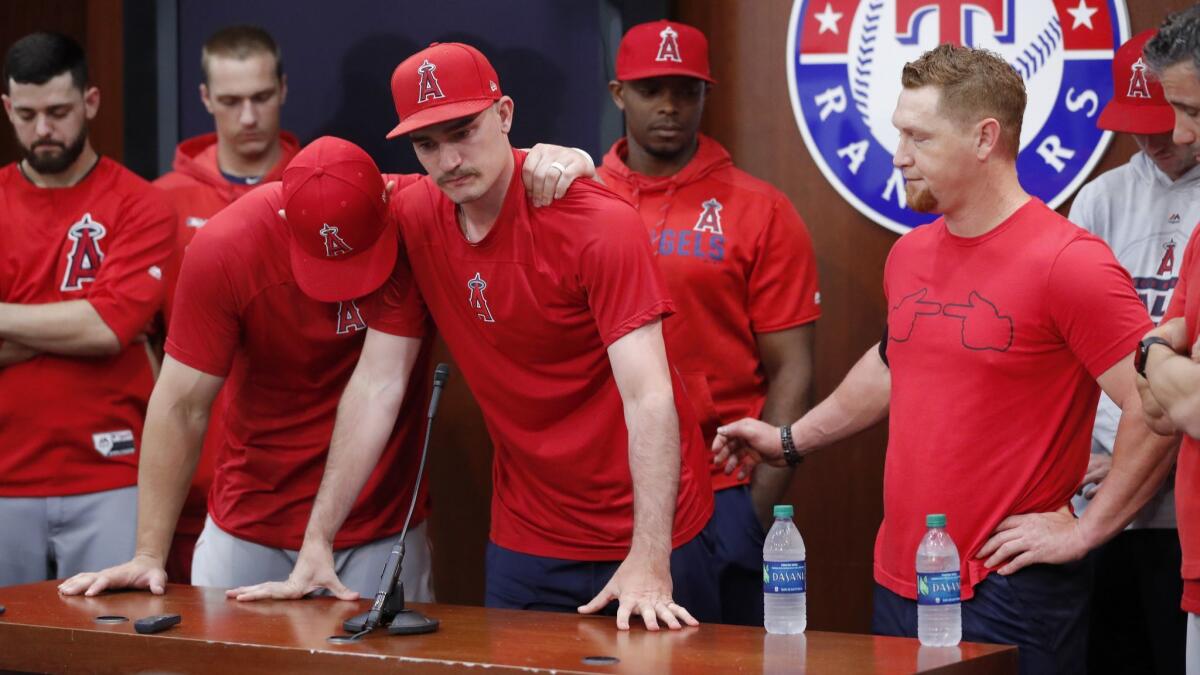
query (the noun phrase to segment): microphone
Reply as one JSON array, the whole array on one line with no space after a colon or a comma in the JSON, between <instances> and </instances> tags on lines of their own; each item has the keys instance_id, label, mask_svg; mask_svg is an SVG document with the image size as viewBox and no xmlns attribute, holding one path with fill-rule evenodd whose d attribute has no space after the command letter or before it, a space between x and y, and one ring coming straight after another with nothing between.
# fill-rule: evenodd
<instances>
[{"instance_id":1,"label":"microphone","mask_svg":"<svg viewBox=\"0 0 1200 675\"><path fill-rule=\"evenodd\" d=\"M347 619L343 624L344 631L356 634L350 638L355 640L383 623L388 623L388 634L418 634L432 632L438 628L440 622L413 610L405 608L403 586L400 577L405 549L404 543L418 497L431 437L432 426L443 389L450 375L450 367L444 363L439 363L435 369L433 385L427 416L427 426L417 475L409 508L400 536L394 544L381 575L380 584L370 611Z\"/></svg>"}]
</instances>

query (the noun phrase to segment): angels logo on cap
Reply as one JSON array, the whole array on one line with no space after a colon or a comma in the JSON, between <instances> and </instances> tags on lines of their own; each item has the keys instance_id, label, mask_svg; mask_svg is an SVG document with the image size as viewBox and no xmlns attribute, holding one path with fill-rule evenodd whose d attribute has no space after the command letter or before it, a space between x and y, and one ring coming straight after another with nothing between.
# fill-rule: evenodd
<instances>
[{"instance_id":1,"label":"angels logo on cap","mask_svg":"<svg viewBox=\"0 0 1200 675\"><path fill-rule=\"evenodd\" d=\"M900 135L890 122L900 92L902 67L944 42L994 51L1021 73L1028 95L1016 168L1024 189L1055 208L1083 183L1108 146L1112 134L1096 127L1097 118L1114 92L1111 65L1115 50L1130 32L1126 0L799 0L795 0L790 20L787 51L790 94L795 118L807 147L827 180L857 210L881 225L900 234L937 217L907 208L903 176L891 163Z\"/></svg>"},{"instance_id":2,"label":"angels logo on cap","mask_svg":"<svg viewBox=\"0 0 1200 675\"><path fill-rule=\"evenodd\" d=\"M438 99L445 98L434 73L437 67L426 59L418 68L419 78L419 87L417 103L424 103L431 99Z\"/></svg>"},{"instance_id":3,"label":"angels logo on cap","mask_svg":"<svg viewBox=\"0 0 1200 675\"><path fill-rule=\"evenodd\" d=\"M677 40L678 34L671 26L666 26L659 34L661 38L657 56L655 60L660 62L667 61L682 62Z\"/></svg>"}]
</instances>

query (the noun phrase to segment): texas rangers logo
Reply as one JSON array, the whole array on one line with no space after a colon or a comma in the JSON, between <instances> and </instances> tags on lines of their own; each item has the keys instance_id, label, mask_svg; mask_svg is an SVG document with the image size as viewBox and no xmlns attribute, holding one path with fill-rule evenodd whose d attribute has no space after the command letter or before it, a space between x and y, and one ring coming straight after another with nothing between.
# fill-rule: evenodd
<instances>
[{"instance_id":1,"label":"texas rangers logo","mask_svg":"<svg viewBox=\"0 0 1200 675\"><path fill-rule=\"evenodd\" d=\"M681 56L677 40L678 34L672 27L667 26L659 33L661 40L655 60L658 62L682 62Z\"/></svg>"},{"instance_id":2,"label":"texas rangers logo","mask_svg":"<svg viewBox=\"0 0 1200 675\"><path fill-rule=\"evenodd\" d=\"M318 233L323 237L326 257L334 257L350 252L353 250L338 234L340 228L326 224L325 223Z\"/></svg>"},{"instance_id":3,"label":"texas rangers logo","mask_svg":"<svg viewBox=\"0 0 1200 675\"><path fill-rule=\"evenodd\" d=\"M702 203L702 211L693 229L698 232L709 232L715 234L723 234L721 223L720 212L723 207L714 197Z\"/></svg>"},{"instance_id":4,"label":"texas rangers logo","mask_svg":"<svg viewBox=\"0 0 1200 675\"><path fill-rule=\"evenodd\" d=\"M997 52L1023 76L1028 94L1017 165L1023 188L1055 208L1083 183L1103 154L1113 134L1095 128L1095 119L1113 93L1111 62L1115 49L1130 35L1126 0L814 0L795 0L789 26L788 57L789 88L794 113L806 146L826 178L845 199L868 218L900 234L936 218L936 214L922 214L907 208L903 176L891 163L900 135L890 122L900 91L902 66L941 43L949 42Z\"/></svg>"},{"instance_id":5,"label":"texas rangers logo","mask_svg":"<svg viewBox=\"0 0 1200 675\"><path fill-rule=\"evenodd\" d=\"M477 272L467 283L469 291L468 303L471 308L479 319L486 323L492 323L495 321L483 291L487 288L487 282L481 278L481 274Z\"/></svg>"},{"instance_id":6,"label":"texas rangers logo","mask_svg":"<svg viewBox=\"0 0 1200 675\"><path fill-rule=\"evenodd\" d=\"M338 302L337 309L337 314L336 333L340 335L351 334L349 333L366 330L367 326L355 301L352 300L347 302Z\"/></svg>"},{"instance_id":7,"label":"texas rangers logo","mask_svg":"<svg viewBox=\"0 0 1200 675\"><path fill-rule=\"evenodd\" d=\"M426 59L418 68L419 80L418 103L424 103L431 99L440 99L445 97L434 74L437 66Z\"/></svg>"},{"instance_id":8,"label":"texas rangers logo","mask_svg":"<svg viewBox=\"0 0 1200 675\"><path fill-rule=\"evenodd\" d=\"M102 224L94 221L89 213L85 213L80 220L69 227L67 231L67 237L72 240L72 246L67 255L66 269L60 289L64 291L75 291L82 290L83 284L93 282L98 274L104 255L98 241L106 236L106 229Z\"/></svg>"}]
</instances>

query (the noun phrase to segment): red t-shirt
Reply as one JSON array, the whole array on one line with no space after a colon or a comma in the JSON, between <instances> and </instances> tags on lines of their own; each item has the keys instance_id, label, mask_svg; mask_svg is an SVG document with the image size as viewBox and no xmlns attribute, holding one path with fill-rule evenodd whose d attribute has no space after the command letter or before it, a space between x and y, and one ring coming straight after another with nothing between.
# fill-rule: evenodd
<instances>
[{"instance_id":1,"label":"red t-shirt","mask_svg":"<svg viewBox=\"0 0 1200 675\"><path fill-rule=\"evenodd\" d=\"M745 417L760 418L768 389L755 335L788 329L814 321L820 316L816 261L808 231L790 201L774 187L735 168L727 151L713 140L701 134L696 154L684 168L670 177L650 177L630 171L624 160L627 155L627 139L620 139L607 154L598 172L606 185L631 202L643 218L677 312L664 322L665 337L672 364L680 371L707 442L711 443L718 426ZM711 478L715 491L748 482L713 466Z\"/></svg>"},{"instance_id":2,"label":"red t-shirt","mask_svg":"<svg viewBox=\"0 0 1200 675\"><path fill-rule=\"evenodd\" d=\"M217 137L214 132L185 140L178 145L171 170L152 183L162 191L178 216L178 232L174 273L168 276L168 291L164 308L165 319L169 323L178 270L185 249L197 231L216 213L253 189L255 185L229 182L221 173L217 161ZM207 494L210 489L217 459L209 452L203 452L200 458L176 530L180 534L199 535L203 528L207 510ZM291 133L280 132L281 157L259 184L280 180L283 170L299 150L299 143ZM218 396L210 416L210 429L222 428L221 413L224 406L223 396Z\"/></svg>"},{"instance_id":3,"label":"red t-shirt","mask_svg":"<svg viewBox=\"0 0 1200 675\"><path fill-rule=\"evenodd\" d=\"M1069 503L1085 472L1099 390L1096 379L1134 350L1139 338L1153 326L1127 275L1104 242L1073 224L1033 198L996 228L980 237L962 238L949 233L943 218L907 234L894 245L885 267L891 390L889 436L884 475L884 517L875 545L875 581L901 595L915 599L915 552L925 529L925 514L945 513L962 561L962 593L965 600L990 571L974 556L1001 521L1009 515L1054 511Z\"/></svg>"},{"instance_id":4,"label":"red t-shirt","mask_svg":"<svg viewBox=\"0 0 1200 675\"><path fill-rule=\"evenodd\" d=\"M671 312L671 305L636 211L592 181L576 181L561 200L536 210L529 203L520 177L524 154L517 152L514 172L501 213L489 235L476 245L468 244L458 229L455 205L426 177L391 202L400 222L413 275L430 312L482 410L494 447L491 540L502 547L533 555L576 560L619 560L628 553L633 527L633 496L623 406L605 349L626 334ZM679 489L673 531L673 546L688 542L703 528L711 515L713 499L708 478L708 454L678 378L674 379L682 449ZM387 289L373 300L374 327L392 333L390 314L395 311L394 293Z\"/></svg>"},{"instance_id":5,"label":"red t-shirt","mask_svg":"<svg viewBox=\"0 0 1200 675\"><path fill-rule=\"evenodd\" d=\"M153 386L152 358L144 340L135 341L159 309L166 291L163 276L175 243L174 218L159 194L146 182L109 158L101 158L91 172L72 188L39 189L23 176L15 163L0 170L0 303L35 304L87 300L120 341L123 349L112 357L73 357L44 354L0 370L0 488L2 497L37 497L71 495L114 489L137 484L137 454L148 397Z\"/></svg>"},{"instance_id":6,"label":"red t-shirt","mask_svg":"<svg viewBox=\"0 0 1200 675\"><path fill-rule=\"evenodd\" d=\"M370 316L361 302L321 303L305 296L294 281L288 256L289 233L276 214L282 203L280 182L260 187L217 214L193 239L181 270L176 311L168 333L166 352L183 364L225 379L224 428L208 435L206 451L221 455L209 497L209 514L222 529L238 537L267 546L298 550L323 472L338 401L356 364ZM359 545L400 531L412 494L421 448L428 365L427 348L417 365L391 439L333 544L339 549ZM425 312L410 282L398 277L395 292L400 299L389 318L394 333L418 338L425 333ZM427 497L420 499L413 523L421 522L429 507Z\"/></svg>"},{"instance_id":7,"label":"red t-shirt","mask_svg":"<svg viewBox=\"0 0 1200 675\"><path fill-rule=\"evenodd\" d=\"M1182 610L1193 613L1200 613L1200 441L1184 433L1176 467L1176 509L1178 529L1182 552L1181 574L1184 584ZM1191 236L1185 251L1180 276L1163 322L1180 317L1185 319L1190 344L1195 342L1200 333L1200 292L1189 293L1190 288L1200 288L1200 251L1196 236Z\"/></svg>"}]
</instances>

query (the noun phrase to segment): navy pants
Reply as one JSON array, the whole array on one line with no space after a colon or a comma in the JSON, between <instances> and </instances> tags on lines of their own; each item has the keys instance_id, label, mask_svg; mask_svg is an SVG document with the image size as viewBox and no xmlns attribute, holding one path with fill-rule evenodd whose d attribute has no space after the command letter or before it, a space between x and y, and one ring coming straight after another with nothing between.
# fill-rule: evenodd
<instances>
[{"instance_id":1,"label":"navy pants","mask_svg":"<svg viewBox=\"0 0 1200 675\"><path fill-rule=\"evenodd\" d=\"M486 556L486 580L485 603L486 607L537 610L575 613L578 607L587 603L602 590L620 565L620 561L577 561L535 556L503 548L489 541ZM714 552L716 547L714 525L711 519L701 533L672 552L670 562L673 586L673 600L684 607L700 622L720 622L720 604ZM618 604L614 600L603 612L615 616Z\"/></svg>"},{"instance_id":2,"label":"navy pants","mask_svg":"<svg viewBox=\"0 0 1200 675\"><path fill-rule=\"evenodd\" d=\"M1019 649L1020 672L1024 675L1087 673L1087 637L1092 563L1089 556L1080 561L1063 565L1033 565L1007 577L993 573L974 587L974 598L962 604L963 641L1016 645ZM917 607L916 602L875 584L872 632L880 635L917 637Z\"/></svg>"},{"instance_id":3,"label":"navy pants","mask_svg":"<svg viewBox=\"0 0 1200 675\"><path fill-rule=\"evenodd\" d=\"M765 534L755 513L748 486L737 486L715 492L715 508L712 521L716 534L716 549L715 553L720 594L720 621L723 623L762 627L764 623L762 568L762 556Z\"/></svg>"}]
</instances>

